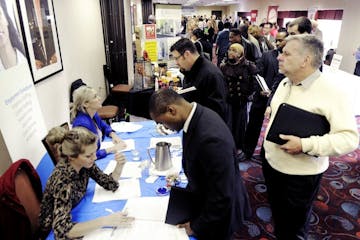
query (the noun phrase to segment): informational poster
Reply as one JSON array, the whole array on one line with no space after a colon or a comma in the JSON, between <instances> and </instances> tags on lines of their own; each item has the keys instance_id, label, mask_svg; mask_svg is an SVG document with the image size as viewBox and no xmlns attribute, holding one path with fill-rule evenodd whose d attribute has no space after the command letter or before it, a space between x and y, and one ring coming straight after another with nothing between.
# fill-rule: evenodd
<instances>
[{"instance_id":1,"label":"informational poster","mask_svg":"<svg viewBox=\"0 0 360 240\"><path fill-rule=\"evenodd\" d=\"M14 14L17 7L15 1L5 1L5 7L2 3L0 10L2 13L0 17L4 18L8 24L2 31L0 38L2 41L2 50L4 46L10 46L13 51L8 51L5 53L8 57L3 58L3 54L0 55L0 129L10 156L13 162L23 158L30 160L35 168L44 155L46 151L42 144L41 139L46 135L46 129L39 103L38 101L29 66L27 62L24 58L23 51L24 47L17 22L18 18ZM15 54L15 61L8 61L12 54ZM9 32L13 33L10 36Z\"/></svg>"},{"instance_id":2,"label":"informational poster","mask_svg":"<svg viewBox=\"0 0 360 240\"><path fill-rule=\"evenodd\" d=\"M330 66L332 69L336 69L336 70L340 68L338 67L340 67L343 56L338 54L334 54L332 60L330 64Z\"/></svg>"},{"instance_id":3,"label":"informational poster","mask_svg":"<svg viewBox=\"0 0 360 240\"><path fill-rule=\"evenodd\" d=\"M46 129L38 101L35 89L28 64L26 62L25 64L19 65L5 71L0 71L0 112L2 117L0 119L0 128L6 145L12 161L15 161L21 158L29 159L36 168L38 163L45 153L45 149L42 145L41 139L46 135Z\"/></svg>"},{"instance_id":4,"label":"informational poster","mask_svg":"<svg viewBox=\"0 0 360 240\"><path fill-rule=\"evenodd\" d=\"M316 7L310 7L308 10L308 18L312 20L316 20L317 18L317 14L318 8Z\"/></svg>"},{"instance_id":5,"label":"informational poster","mask_svg":"<svg viewBox=\"0 0 360 240\"><path fill-rule=\"evenodd\" d=\"M148 40L156 39L156 25L154 24L144 24L144 27L145 39Z\"/></svg>"},{"instance_id":6,"label":"informational poster","mask_svg":"<svg viewBox=\"0 0 360 240\"><path fill-rule=\"evenodd\" d=\"M258 10L251 10L251 14L250 17L251 15L251 20L249 20L253 23L257 21L256 20L258 14Z\"/></svg>"},{"instance_id":7,"label":"informational poster","mask_svg":"<svg viewBox=\"0 0 360 240\"><path fill-rule=\"evenodd\" d=\"M181 26L182 9L180 5L156 4L155 8L156 22L157 43L158 55L158 60L169 60L169 50L173 43L180 39L180 34L182 29Z\"/></svg>"},{"instance_id":8,"label":"informational poster","mask_svg":"<svg viewBox=\"0 0 360 240\"><path fill-rule=\"evenodd\" d=\"M277 22L278 14L278 6L269 6L268 9L267 21L272 23L276 23Z\"/></svg>"},{"instance_id":9,"label":"informational poster","mask_svg":"<svg viewBox=\"0 0 360 240\"><path fill-rule=\"evenodd\" d=\"M158 55L157 50L157 41L155 40L148 40L146 41L145 42L145 50L146 50L151 61L152 62L156 62L158 60L157 55Z\"/></svg>"}]
</instances>

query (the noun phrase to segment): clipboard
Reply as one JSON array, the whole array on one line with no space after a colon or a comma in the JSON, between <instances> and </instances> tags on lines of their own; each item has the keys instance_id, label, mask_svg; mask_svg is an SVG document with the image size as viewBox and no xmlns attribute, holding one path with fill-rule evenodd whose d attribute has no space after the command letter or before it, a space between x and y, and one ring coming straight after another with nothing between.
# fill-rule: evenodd
<instances>
[{"instance_id":1,"label":"clipboard","mask_svg":"<svg viewBox=\"0 0 360 240\"><path fill-rule=\"evenodd\" d=\"M179 187L175 186L171 186L170 195L168 205L166 216L165 223L173 225L181 224L189 221L195 217L200 214L200 210L201 208L199 203L199 199L197 198L195 194L184 188Z\"/></svg>"},{"instance_id":2,"label":"clipboard","mask_svg":"<svg viewBox=\"0 0 360 240\"><path fill-rule=\"evenodd\" d=\"M280 138L278 134L292 135L297 136L301 138L305 138L316 135L321 136L329 132L330 130L330 124L324 116L310 112L288 104L282 103L279 107L271 126L266 137L266 141L267 140L280 145L285 144L287 141Z\"/></svg>"}]
</instances>

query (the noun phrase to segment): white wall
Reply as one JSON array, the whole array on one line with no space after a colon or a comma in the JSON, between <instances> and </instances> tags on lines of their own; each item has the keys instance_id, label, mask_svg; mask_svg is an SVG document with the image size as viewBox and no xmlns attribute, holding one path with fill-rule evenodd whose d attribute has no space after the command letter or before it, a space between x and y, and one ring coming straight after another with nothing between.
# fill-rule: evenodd
<instances>
[{"instance_id":1,"label":"white wall","mask_svg":"<svg viewBox=\"0 0 360 240\"><path fill-rule=\"evenodd\" d=\"M36 89L46 125L48 129L69 120L69 94L70 84L76 79L81 78L89 85L96 89L104 99L105 93L105 82L102 67L105 62L105 55L103 35L101 21L100 5L99 0L53 0L63 64L64 70L61 72L37 84Z\"/></svg>"}]
</instances>

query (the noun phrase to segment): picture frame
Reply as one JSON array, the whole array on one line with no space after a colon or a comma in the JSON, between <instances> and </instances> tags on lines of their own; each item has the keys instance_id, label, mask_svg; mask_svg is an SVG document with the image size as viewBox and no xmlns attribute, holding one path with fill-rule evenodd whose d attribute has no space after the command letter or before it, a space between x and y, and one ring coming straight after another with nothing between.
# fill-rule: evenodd
<instances>
[{"instance_id":1,"label":"picture frame","mask_svg":"<svg viewBox=\"0 0 360 240\"><path fill-rule=\"evenodd\" d=\"M63 70L63 66L58 36L55 14L52 0L17 0L17 2L21 23L23 35L23 39L29 64L33 79L35 84Z\"/></svg>"}]
</instances>

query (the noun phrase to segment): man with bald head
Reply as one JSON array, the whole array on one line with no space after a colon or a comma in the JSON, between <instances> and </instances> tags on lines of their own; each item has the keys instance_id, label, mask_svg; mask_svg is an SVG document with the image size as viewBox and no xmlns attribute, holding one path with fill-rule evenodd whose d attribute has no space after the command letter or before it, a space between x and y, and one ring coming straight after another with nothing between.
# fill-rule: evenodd
<instances>
[{"instance_id":1,"label":"man with bald head","mask_svg":"<svg viewBox=\"0 0 360 240\"><path fill-rule=\"evenodd\" d=\"M246 189L240 174L238 162L235 156L235 145L230 132L223 120L214 111L195 102L188 102L180 95L170 89L160 89L151 96L149 104L149 110L151 118L155 121L164 125L170 129L183 132L183 144L182 165L188 181L186 189L192 193L194 197L193 202L199 202L198 207L190 220L179 225L179 227L184 227L188 236L194 236L200 240L231 240L233 233L239 229L249 217L251 212Z\"/></svg>"}]
</instances>

